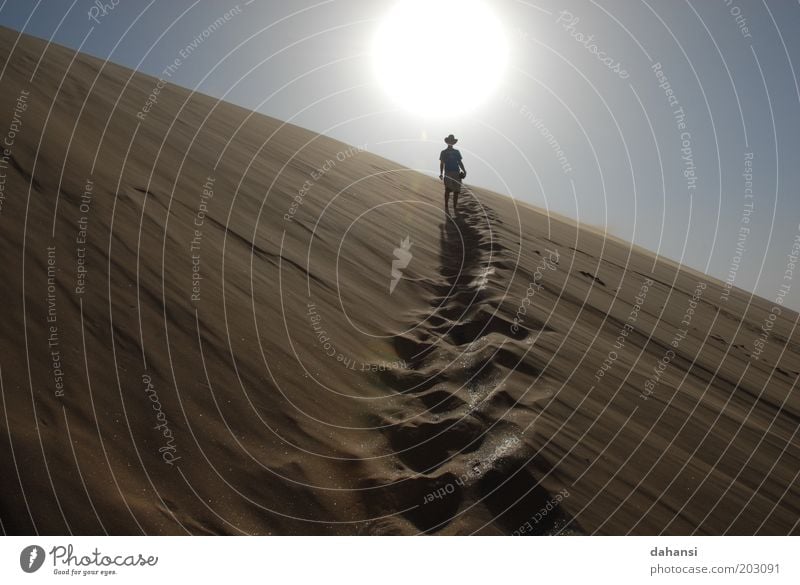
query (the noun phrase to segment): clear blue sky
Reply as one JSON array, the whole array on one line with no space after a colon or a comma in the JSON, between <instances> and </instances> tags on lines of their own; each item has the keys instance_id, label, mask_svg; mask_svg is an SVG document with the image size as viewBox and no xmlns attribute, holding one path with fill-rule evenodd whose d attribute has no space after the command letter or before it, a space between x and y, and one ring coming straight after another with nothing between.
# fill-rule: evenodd
<instances>
[{"instance_id":1,"label":"clear blue sky","mask_svg":"<svg viewBox=\"0 0 800 585\"><path fill-rule=\"evenodd\" d=\"M435 173L442 136L456 133L472 182L593 225L724 280L737 253L741 227L749 227L734 284L772 300L776 296L800 222L800 92L800 3L796 0L693 0L689 1L619 0L576 2L493 0L491 4L504 24L513 51L504 84L482 108L460 119L425 119L399 111L375 83L367 54L372 34L393 0L269 1L122 0L95 23L87 17L94 1L82 0L3 1L0 23L157 76L192 40L222 14L238 5L242 12L212 34L183 62L171 81L335 137L426 172ZM471 65L459 60L459 46L471 42L442 22L442 34L452 35L452 53L431 56L431 65L459 75ZM671 106L653 66L659 63L678 104ZM745 158L752 153L752 199L745 199ZM800 268L786 304L800 308ZM741 223L749 202L753 204L748 224ZM613 66L603 64L594 52L602 52ZM572 13L572 27L559 11ZM686 118L676 118L676 107L682 107ZM562 149L560 161L553 140Z\"/></svg>"}]
</instances>

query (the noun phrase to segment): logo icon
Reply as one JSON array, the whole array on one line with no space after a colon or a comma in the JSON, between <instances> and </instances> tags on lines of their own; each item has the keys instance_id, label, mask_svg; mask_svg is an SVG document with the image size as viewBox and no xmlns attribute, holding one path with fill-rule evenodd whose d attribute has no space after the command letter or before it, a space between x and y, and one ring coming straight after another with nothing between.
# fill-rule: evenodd
<instances>
[{"instance_id":1,"label":"logo icon","mask_svg":"<svg viewBox=\"0 0 800 585\"><path fill-rule=\"evenodd\" d=\"M45 552L43 548L37 545L30 545L23 549L20 555L20 565L22 570L27 573L33 573L40 569L45 560Z\"/></svg>"},{"instance_id":2,"label":"logo icon","mask_svg":"<svg viewBox=\"0 0 800 585\"><path fill-rule=\"evenodd\" d=\"M408 235L405 239L401 240L399 248L395 248L393 252L395 260L393 258L391 273L392 279L389 286L389 294L391 295L399 281L403 276L402 270L406 268L413 257L409 250L411 246L410 238Z\"/></svg>"}]
</instances>

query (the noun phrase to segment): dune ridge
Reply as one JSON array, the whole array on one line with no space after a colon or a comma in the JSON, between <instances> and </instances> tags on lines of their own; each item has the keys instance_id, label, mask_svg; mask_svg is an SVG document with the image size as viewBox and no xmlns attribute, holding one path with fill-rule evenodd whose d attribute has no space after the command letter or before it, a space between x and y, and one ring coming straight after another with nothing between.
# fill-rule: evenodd
<instances>
[{"instance_id":1,"label":"dune ridge","mask_svg":"<svg viewBox=\"0 0 800 585\"><path fill-rule=\"evenodd\" d=\"M369 152L186 89L166 84L145 117L139 116L158 79L1 28L0 134L18 117L8 153L0 221L3 327L0 343L2 530L13 534L797 534L800 515L800 466L797 314L784 308L773 321L774 304L734 288L724 303L722 283L484 189L467 187L455 216L444 216L440 183ZM773 324L758 360L752 355L765 319Z\"/></svg>"}]
</instances>

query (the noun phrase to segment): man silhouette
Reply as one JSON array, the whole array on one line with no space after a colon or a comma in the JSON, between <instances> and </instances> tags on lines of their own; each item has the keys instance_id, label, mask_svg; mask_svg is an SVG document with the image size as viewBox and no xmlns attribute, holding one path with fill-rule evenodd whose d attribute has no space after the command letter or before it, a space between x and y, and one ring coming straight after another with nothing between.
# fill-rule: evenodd
<instances>
[{"instance_id":1,"label":"man silhouette","mask_svg":"<svg viewBox=\"0 0 800 585\"><path fill-rule=\"evenodd\" d=\"M440 153L440 172L439 179L444 181L445 212L448 212L449 198L449 194L453 192L453 211L456 212L458 198L461 188L461 180L466 177L466 172L462 160L461 153L452 147L459 141L451 134L444 139L448 147Z\"/></svg>"}]
</instances>

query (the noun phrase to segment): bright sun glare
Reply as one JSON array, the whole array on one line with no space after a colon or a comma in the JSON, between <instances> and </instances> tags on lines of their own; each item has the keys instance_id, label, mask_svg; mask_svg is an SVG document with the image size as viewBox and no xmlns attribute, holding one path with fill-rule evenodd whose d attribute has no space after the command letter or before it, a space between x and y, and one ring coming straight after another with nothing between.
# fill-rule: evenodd
<instances>
[{"instance_id":1,"label":"bright sun glare","mask_svg":"<svg viewBox=\"0 0 800 585\"><path fill-rule=\"evenodd\" d=\"M487 99L498 86L506 66L508 47L501 23L485 3L479 0L403 0L393 7L380 24L374 39L372 55L375 72L381 86L398 105L414 113L426 116L456 116L473 110Z\"/></svg>"}]
</instances>

